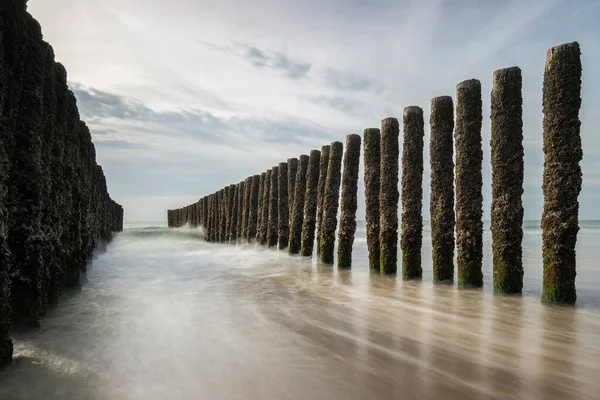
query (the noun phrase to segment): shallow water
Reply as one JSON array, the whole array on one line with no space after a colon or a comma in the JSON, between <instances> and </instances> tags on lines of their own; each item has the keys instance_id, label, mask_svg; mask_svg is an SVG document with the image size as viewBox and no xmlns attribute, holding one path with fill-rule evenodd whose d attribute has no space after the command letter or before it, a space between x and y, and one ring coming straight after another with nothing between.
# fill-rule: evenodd
<instances>
[{"instance_id":1,"label":"shallow water","mask_svg":"<svg viewBox=\"0 0 600 400\"><path fill-rule=\"evenodd\" d=\"M460 291L452 286L432 284L428 231L424 236L424 279L420 282L369 274L363 228L357 234L352 271L319 266L313 261L254 247L207 244L200 239L200 231L131 224L96 259L88 272L88 281L80 292L66 294L43 322L41 331L15 334L15 362L0 373L0 399L431 399L597 399L600 388L600 255L595 245L600 232L598 223L583 222L578 242L578 303L576 307L554 307L541 305L541 233L536 223L525 224L525 290L522 297L493 296L491 282L490 237L486 231L484 290Z\"/></svg>"}]
</instances>

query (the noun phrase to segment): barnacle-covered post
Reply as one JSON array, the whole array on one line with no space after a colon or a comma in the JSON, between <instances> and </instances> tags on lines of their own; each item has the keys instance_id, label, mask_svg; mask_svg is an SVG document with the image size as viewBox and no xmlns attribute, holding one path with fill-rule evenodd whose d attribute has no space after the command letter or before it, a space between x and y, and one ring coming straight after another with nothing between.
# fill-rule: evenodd
<instances>
[{"instance_id":1,"label":"barnacle-covered post","mask_svg":"<svg viewBox=\"0 0 600 400\"><path fill-rule=\"evenodd\" d=\"M341 167L343 152L343 144L338 141L331 143L326 183L325 188L325 196L323 204L323 228L319 254L320 260L323 264L333 264L334 260L335 236L337 225L337 216L339 204L339 195L341 179Z\"/></svg>"},{"instance_id":2,"label":"barnacle-covered post","mask_svg":"<svg viewBox=\"0 0 600 400\"><path fill-rule=\"evenodd\" d=\"M300 155L299 158L295 183L295 190L293 211L292 218L292 223L290 231L289 248L289 254L298 254L301 249L301 240L304 212L306 182L309 159L309 155Z\"/></svg>"},{"instance_id":3,"label":"barnacle-covered post","mask_svg":"<svg viewBox=\"0 0 600 400\"><path fill-rule=\"evenodd\" d=\"M344 164L342 182L341 209L339 232L338 233L338 258L337 263L339 268L350 268L352 264L352 251L356 229L356 217L359 167L361 139L360 135L354 134L346 136L346 150L344 156Z\"/></svg>"},{"instance_id":4,"label":"barnacle-covered post","mask_svg":"<svg viewBox=\"0 0 600 400\"><path fill-rule=\"evenodd\" d=\"M578 197L581 190L582 174L580 163L583 155L581 144L579 112L581 104L581 74L582 68L579 43L574 42L551 48L547 53L543 86L543 146L545 159L543 179L544 209L542 217L543 285L542 300L548 303L574 303L576 299L575 279L576 275L576 266L575 247L579 228L578 221L579 202Z\"/></svg>"},{"instance_id":5,"label":"barnacle-covered post","mask_svg":"<svg viewBox=\"0 0 600 400\"><path fill-rule=\"evenodd\" d=\"M458 284L459 288L472 287L481 287L483 283L482 265L483 247L483 233L482 210L483 203L482 188L482 138L481 134L482 118L482 101L480 80L470 79L457 84L456 124L455 129L456 163L456 217Z\"/></svg>"},{"instance_id":6,"label":"barnacle-covered post","mask_svg":"<svg viewBox=\"0 0 600 400\"><path fill-rule=\"evenodd\" d=\"M316 237L317 257L320 253L320 244L322 236L323 224L323 204L325 196L325 187L327 176L327 171L329 160L330 149L331 145L326 145L321 147L321 153L319 171L318 189L317 200L317 232Z\"/></svg>"},{"instance_id":7,"label":"barnacle-covered post","mask_svg":"<svg viewBox=\"0 0 600 400\"><path fill-rule=\"evenodd\" d=\"M399 160L399 124L397 118L387 118L382 121L381 136L381 149L379 210L380 210L380 272L383 274L395 274L397 270L398 234L398 201L399 197L398 186Z\"/></svg>"},{"instance_id":8,"label":"barnacle-covered post","mask_svg":"<svg viewBox=\"0 0 600 400\"><path fill-rule=\"evenodd\" d=\"M454 107L451 96L439 96L431 100L430 129L430 166L431 170L430 179L430 220L432 245L433 277L433 282L452 282L454 275L454 256L455 238L454 233L455 223L454 200L454 170L453 151Z\"/></svg>"},{"instance_id":9,"label":"barnacle-covered post","mask_svg":"<svg viewBox=\"0 0 600 400\"><path fill-rule=\"evenodd\" d=\"M523 236L523 209L522 202L524 171L523 129L522 110L522 81L521 70L516 66L495 71L493 75L493 85L491 97L491 143L492 189L491 222L493 262L493 283L495 292L504 293L521 293L523 284L522 242Z\"/></svg>"},{"instance_id":10,"label":"barnacle-covered post","mask_svg":"<svg viewBox=\"0 0 600 400\"><path fill-rule=\"evenodd\" d=\"M288 247L289 239L289 215L288 192L288 166L287 162L279 162L278 185L278 243L279 249L284 249Z\"/></svg>"},{"instance_id":11,"label":"barnacle-covered post","mask_svg":"<svg viewBox=\"0 0 600 400\"><path fill-rule=\"evenodd\" d=\"M317 205L317 195L319 172L319 168L321 152L317 150L311 150L310 154L306 180L306 187L304 203L304 219L302 229L301 247L300 254L306 257L311 257L313 252L315 233Z\"/></svg>"},{"instance_id":12,"label":"barnacle-covered post","mask_svg":"<svg viewBox=\"0 0 600 400\"><path fill-rule=\"evenodd\" d=\"M424 127L423 110L416 106L411 106L404 109L403 118L403 131L404 135L403 142L402 169L402 206L401 239L402 261L402 274L404 279L418 279L422 277L421 253L423 224L422 219L422 196L424 133Z\"/></svg>"},{"instance_id":13,"label":"barnacle-covered post","mask_svg":"<svg viewBox=\"0 0 600 400\"><path fill-rule=\"evenodd\" d=\"M272 169L270 189L269 200L269 217L267 235L267 247L274 247L277 245L278 233L278 185L279 167L275 165Z\"/></svg>"},{"instance_id":14,"label":"barnacle-covered post","mask_svg":"<svg viewBox=\"0 0 600 400\"><path fill-rule=\"evenodd\" d=\"M381 136L379 128L367 128L364 132L364 173L365 195L365 214L366 232L369 266L369 270L379 270L380 266L379 253L379 205L380 171L380 140Z\"/></svg>"}]
</instances>

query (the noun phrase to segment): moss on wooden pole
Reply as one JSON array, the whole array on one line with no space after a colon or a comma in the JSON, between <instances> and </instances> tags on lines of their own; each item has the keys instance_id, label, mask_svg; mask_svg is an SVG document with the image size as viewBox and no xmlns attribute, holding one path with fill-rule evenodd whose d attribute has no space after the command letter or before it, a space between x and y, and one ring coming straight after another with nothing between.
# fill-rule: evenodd
<instances>
[{"instance_id":1,"label":"moss on wooden pole","mask_svg":"<svg viewBox=\"0 0 600 400\"><path fill-rule=\"evenodd\" d=\"M257 242L260 242L260 235L262 223L263 211L262 213L264 202L264 188L266 175L266 171L260 174L259 185L258 196L257 219L257 223L256 236L255 238Z\"/></svg>"},{"instance_id":2,"label":"moss on wooden pole","mask_svg":"<svg viewBox=\"0 0 600 400\"><path fill-rule=\"evenodd\" d=\"M542 301L549 303L575 303L577 295L575 286L576 270L576 262L575 247L579 230L578 219L579 206L578 197L581 190L582 174L580 163L583 156L581 144L579 112L581 105L581 80L582 68L579 43L574 42L551 48L547 53L543 85L543 135L544 165L543 182L544 204L542 219L543 283Z\"/></svg>"},{"instance_id":3,"label":"moss on wooden pole","mask_svg":"<svg viewBox=\"0 0 600 400\"><path fill-rule=\"evenodd\" d=\"M271 169L266 170L265 180L263 198L263 204L262 211L261 224L259 232L259 244L263 245L263 246L267 244L267 238L269 219L270 192L272 171Z\"/></svg>"},{"instance_id":4,"label":"moss on wooden pole","mask_svg":"<svg viewBox=\"0 0 600 400\"><path fill-rule=\"evenodd\" d=\"M289 202L288 189L288 166L287 162L279 163L278 182L278 245L279 249L284 249L288 247L289 241L289 207L288 200Z\"/></svg>"},{"instance_id":5,"label":"moss on wooden pole","mask_svg":"<svg viewBox=\"0 0 600 400\"><path fill-rule=\"evenodd\" d=\"M382 121L381 136L381 149L379 209L380 211L380 273L385 274L395 274L397 270L398 236L398 204L399 196L398 187L399 159L399 124L397 118L387 118Z\"/></svg>"},{"instance_id":6,"label":"moss on wooden pole","mask_svg":"<svg viewBox=\"0 0 600 400\"><path fill-rule=\"evenodd\" d=\"M289 250L289 254L298 254L301 249L301 240L303 223L307 173L309 161L309 155L300 155L297 168L297 174L295 180L295 191L292 218L292 223L290 229Z\"/></svg>"},{"instance_id":7,"label":"moss on wooden pole","mask_svg":"<svg viewBox=\"0 0 600 400\"><path fill-rule=\"evenodd\" d=\"M228 215L227 228L226 226L227 232L227 242L230 243L236 240L235 233L235 228L237 220L236 210L237 198L236 200L237 185L233 184L229 186L229 200Z\"/></svg>"},{"instance_id":8,"label":"moss on wooden pole","mask_svg":"<svg viewBox=\"0 0 600 400\"><path fill-rule=\"evenodd\" d=\"M364 130L364 151L363 155L364 161L365 208L366 237L368 253L369 269L378 271L380 267L379 246L379 203L380 181L380 142L381 136L379 128L368 128Z\"/></svg>"},{"instance_id":9,"label":"moss on wooden pole","mask_svg":"<svg viewBox=\"0 0 600 400\"><path fill-rule=\"evenodd\" d=\"M331 146L330 145L326 145L321 147L321 153L319 170L319 174L317 200L317 232L316 237L317 257L320 253L320 244L322 236L323 224L323 203L325 195L325 187L327 176L327 169L328 167L330 150Z\"/></svg>"},{"instance_id":10,"label":"moss on wooden pole","mask_svg":"<svg viewBox=\"0 0 600 400\"><path fill-rule=\"evenodd\" d=\"M493 85L491 97L491 143L492 189L491 222L493 265L493 283L495 292L504 293L521 293L523 284L522 242L523 236L523 209L522 202L524 171L523 129L522 108L522 81L521 70L516 66L495 71L493 75Z\"/></svg>"},{"instance_id":11,"label":"moss on wooden pole","mask_svg":"<svg viewBox=\"0 0 600 400\"><path fill-rule=\"evenodd\" d=\"M431 100L430 129L430 166L431 170L430 179L430 217L432 248L433 276L433 282L452 282L454 275L455 222L454 201L454 171L453 148L454 110L453 99L449 96L439 96Z\"/></svg>"},{"instance_id":12,"label":"moss on wooden pole","mask_svg":"<svg viewBox=\"0 0 600 400\"><path fill-rule=\"evenodd\" d=\"M220 223L219 228L220 226L219 241L223 244L226 240L226 232L227 210L227 200L228 202L226 188L220 190L221 199L220 206Z\"/></svg>"},{"instance_id":13,"label":"moss on wooden pole","mask_svg":"<svg viewBox=\"0 0 600 400\"><path fill-rule=\"evenodd\" d=\"M339 194L341 179L341 167L343 152L343 143L336 141L331 144L326 183L325 188L325 195L323 205L323 226L319 257L320 261L325 264L333 264L334 260L335 236L337 225L337 216L339 204Z\"/></svg>"},{"instance_id":14,"label":"moss on wooden pole","mask_svg":"<svg viewBox=\"0 0 600 400\"><path fill-rule=\"evenodd\" d=\"M402 264L402 274L404 279L420 279L422 275L421 255L423 224L422 220L423 168L424 134L424 125L423 110L416 106L411 106L404 109L403 118L403 143L402 166L402 191L401 195L402 203L401 236Z\"/></svg>"},{"instance_id":15,"label":"moss on wooden pole","mask_svg":"<svg viewBox=\"0 0 600 400\"><path fill-rule=\"evenodd\" d=\"M298 158L290 158L287 160L288 168L288 205L289 229L291 229L293 217L293 212L295 189L295 184L298 165ZM289 244L289 234L288 236L288 246Z\"/></svg>"},{"instance_id":16,"label":"moss on wooden pole","mask_svg":"<svg viewBox=\"0 0 600 400\"><path fill-rule=\"evenodd\" d=\"M356 134L352 134L346 136L346 150L344 156L344 164L342 182L341 209L339 230L338 233L338 256L337 263L339 268L350 268L352 264L352 252L356 227L357 194L358 190L358 178L360 159L361 136Z\"/></svg>"},{"instance_id":17,"label":"moss on wooden pole","mask_svg":"<svg viewBox=\"0 0 600 400\"><path fill-rule=\"evenodd\" d=\"M230 192L230 187L226 186L224 189L224 195L225 201L223 213L224 213L224 231L223 242L228 243L230 239L229 234L229 225L231 222L231 199L232 196Z\"/></svg>"},{"instance_id":18,"label":"moss on wooden pole","mask_svg":"<svg viewBox=\"0 0 600 400\"><path fill-rule=\"evenodd\" d=\"M277 245L278 233L278 183L279 167L277 166L272 167L270 188L269 197L269 217L267 235L267 247L274 247Z\"/></svg>"},{"instance_id":19,"label":"moss on wooden pole","mask_svg":"<svg viewBox=\"0 0 600 400\"><path fill-rule=\"evenodd\" d=\"M310 153L307 173L306 178L306 186L304 202L304 216L302 228L301 243L300 255L307 257L312 256L314 245L316 223L317 203L317 196L319 173L321 151L313 150Z\"/></svg>"},{"instance_id":20,"label":"moss on wooden pole","mask_svg":"<svg viewBox=\"0 0 600 400\"><path fill-rule=\"evenodd\" d=\"M254 175L252 178L252 184L250 193L249 204L248 231L247 235L248 241L252 242L256 240L257 227L258 217L258 199L259 191L260 175Z\"/></svg>"},{"instance_id":21,"label":"moss on wooden pole","mask_svg":"<svg viewBox=\"0 0 600 400\"><path fill-rule=\"evenodd\" d=\"M232 206L230 226L229 225L230 235L229 233L231 243L235 243L237 240L237 222L238 214L237 209L238 211L239 197L239 190L240 186L239 183L233 185L234 189L233 190L233 202Z\"/></svg>"},{"instance_id":22,"label":"moss on wooden pole","mask_svg":"<svg viewBox=\"0 0 600 400\"><path fill-rule=\"evenodd\" d=\"M482 210L483 203L482 188L482 138L481 134L482 118L482 108L481 85L479 80L471 79L461 82L457 86L455 133L456 159L456 224L458 284L459 288L472 287L479 287L483 285L482 263L483 233Z\"/></svg>"}]
</instances>

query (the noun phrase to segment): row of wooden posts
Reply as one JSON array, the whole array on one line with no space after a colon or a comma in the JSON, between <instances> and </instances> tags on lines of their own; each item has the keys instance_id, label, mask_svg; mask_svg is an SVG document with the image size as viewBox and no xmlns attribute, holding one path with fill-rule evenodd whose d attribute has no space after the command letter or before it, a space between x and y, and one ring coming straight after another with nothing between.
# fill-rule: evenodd
<instances>
[{"instance_id":1,"label":"row of wooden posts","mask_svg":"<svg viewBox=\"0 0 600 400\"><path fill-rule=\"evenodd\" d=\"M123 209L109 194L103 169L98 163L90 131L80 117L75 96L67 85L67 73L63 65L56 62L52 46L44 41L40 25L27 11L26 0L1 0L0 5L0 367L10 362L13 354L12 327L16 325L39 326L39 321L51 307L57 303L62 289L80 285L80 273L85 271L96 246L111 240L112 232L122 230Z\"/></svg>"},{"instance_id":2,"label":"row of wooden posts","mask_svg":"<svg viewBox=\"0 0 600 400\"><path fill-rule=\"evenodd\" d=\"M339 141L295 158L202 198L196 203L167 213L169 227L204 227L208 242L226 242L253 241L304 256L312 256L316 230L317 256L323 264L333 264L340 185L342 193L336 264L343 269L351 266L353 241L356 228L357 190L361 137L354 134L346 136L346 152ZM453 282L456 249L458 287L481 287L483 283L482 263L483 259L482 94L480 81L471 79L456 85L456 114L451 96L437 97L431 100L430 129L431 195L430 202L433 275L434 282ZM579 116L581 84L580 46L575 42L551 48L547 53L543 87L543 150L545 157L543 180L544 210L542 217L543 241L543 302L575 303L575 245L578 229L578 200L582 179L580 164L582 157ZM503 293L521 293L523 285L522 239L523 208L522 203L524 166L521 71L517 66L494 71L491 98L491 131L492 193L491 219L494 290ZM398 231L399 121L395 118L385 118L380 129L370 128L364 131L364 175L366 210L366 235L370 268L387 275L397 273ZM424 116L421 107L411 106L404 109L403 120L401 251L402 276L406 279L421 279L423 153L424 149ZM344 160L343 177L341 173L342 155Z\"/></svg>"}]
</instances>

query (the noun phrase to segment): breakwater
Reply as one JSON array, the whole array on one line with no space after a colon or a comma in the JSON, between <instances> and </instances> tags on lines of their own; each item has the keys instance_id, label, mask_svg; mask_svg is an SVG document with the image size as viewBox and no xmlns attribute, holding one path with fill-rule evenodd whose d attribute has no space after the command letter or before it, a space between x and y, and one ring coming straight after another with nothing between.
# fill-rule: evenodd
<instances>
[{"instance_id":1,"label":"breakwater","mask_svg":"<svg viewBox=\"0 0 600 400\"><path fill-rule=\"evenodd\" d=\"M483 284L483 214L482 85L478 79L469 79L457 84L455 102L451 96L439 96L431 100L430 127L431 196L430 200L433 282L454 283L456 250L456 284L461 288L480 288ZM575 247L578 229L578 199L582 181L582 172L579 164L582 158L579 112L581 104L581 64L579 44L574 42L548 49L543 80L543 150L545 160L543 178L544 209L542 217L543 265L543 301L550 303L574 303L576 299L575 283L576 269ZM400 197L402 201L401 271L404 279L418 279L422 277L421 247L423 230L422 211L424 111L416 105L405 108L403 116L403 149L400 162L400 123L396 117L382 119L381 128L369 128L364 131L364 171L367 242L370 268L384 274L395 274L398 270L398 208ZM319 161L316 150L300 157L292 190L287 187L292 180L276 166L266 173L261 225L273 228L277 226L277 192L284 196L281 206L289 205L289 216L282 213L280 217L286 218L282 226L290 226L289 245L289 254L311 255L316 226L317 258L323 264L334 264L335 233L338 229L338 268L350 267L355 223L356 183L360 150L360 135L350 135L347 140L343 174L342 197L340 202L341 164L344 151L341 141L322 148ZM494 71L491 98L491 131L492 195L491 219L494 291L498 293L521 293L523 286L522 242L523 208L522 202L524 167L522 104L522 76L518 66ZM200 215L197 221L189 220L195 204L168 211L169 227L202 226L206 229L206 240L215 241L210 216ZM270 234L270 240L258 239L260 245L276 246L275 236ZM401 164L402 197L398 189ZM337 219L340 204L342 205L340 227ZM255 238L241 237L243 242Z\"/></svg>"},{"instance_id":2,"label":"breakwater","mask_svg":"<svg viewBox=\"0 0 600 400\"><path fill-rule=\"evenodd\" d=\"M0 4L0 364L10 361L13 350L10 334L13 325L36 326L49 307L56 303L61 290L66 287L78 285L81 272L85 270L94 250L98 245L111 239L111 232L122 230L123 210L109 195L102 167L97 164L95 148L88 127L80 119L75 97L67 84L67 74L64 66L56 62L51 45L44 41L40 25L27 11L26 0L3 0Z\"/></svg>"}]
</instances>

